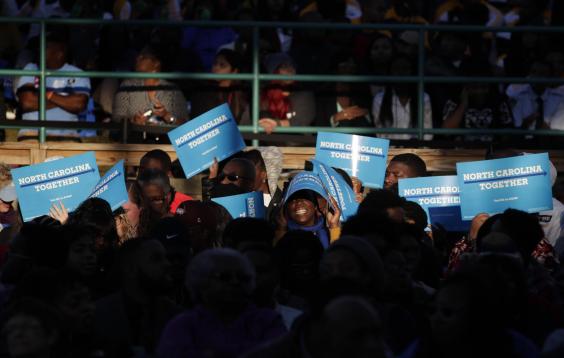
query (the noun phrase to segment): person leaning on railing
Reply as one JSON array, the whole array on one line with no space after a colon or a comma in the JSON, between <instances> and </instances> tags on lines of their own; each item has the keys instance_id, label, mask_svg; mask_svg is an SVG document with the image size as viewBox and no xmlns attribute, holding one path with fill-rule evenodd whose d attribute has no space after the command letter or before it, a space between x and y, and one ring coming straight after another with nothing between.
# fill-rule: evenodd
<instances>
[{"instance_id":1,"label":"person leaning on railing","mask_svg":"<svg viewBox=\"0 0 564 358\"><path fill-rule=\"evenodd\" d=\"M313 93L299 88L293 80L276 80L271 82L262 95L260 106L260 116L259 125L269 134L275 131L276 127L303 126L307 126L311 125L315 117L315 99ZM296 75L296 67L291 57L283 53L271 54L266 59L266 66L268 73L284 75Z\"/></svg>"},{"instance_id":2,"label":"person leaning on railing","mask_svg":"<svg viewBox=\"0 0 564 358\"><path fill-rule=\"evenodd\" d=\"M148 125L181 124L187 120L188 116L186 99L178 87L172 83L163 79L148 78L146 79L128 79L123 82L117 92L113 104L113 117L117 120L128 120L135 125ZM162 60L154 49L146 46L136 58L135 71L145 73L157 73L162 71ZM133 141L155 143L162 143L167 140L165 135L152 134L148 131L143 133L137 132L138 136L133 136Z\"/></svg>"},{"instance_id":3,"label":"person leaning on railing","mask_svg":"<svg viewBox=\"0 0 564 358\"><path fill-rule=\"evenodd\" d=\"M74 122L78 122L78 115L86 109L90 92L90 80L85 77L46 77L46 88L46 120ZM32 76L22 76L17 81L17 95L23 120L39 120L39 78ZM47 70L51 70L71 72L78 72L82 70L67 63L67 38L63 32L55 32L48 35L45 52L45 66ZM47 139L61 141L80 141L78 130L64 129L47 130ZM18 141L31 140L37 140L37 128L24 128L18 132ZM38 70L38 65L33 63L28 63L23 70Z\"/></svg>"}]
</instances>

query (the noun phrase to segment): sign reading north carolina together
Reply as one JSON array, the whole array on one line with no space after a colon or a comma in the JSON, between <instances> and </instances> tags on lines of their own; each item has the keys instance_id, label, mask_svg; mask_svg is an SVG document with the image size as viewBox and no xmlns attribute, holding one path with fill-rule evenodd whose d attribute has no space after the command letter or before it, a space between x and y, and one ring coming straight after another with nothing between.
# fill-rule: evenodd
<instances>
[{"instance_id":1,"label":"sign reading north carolina together","mask_svg":"<svg viewBox=\"0 0 564 358\"><path fill-rule=\"evenodd\" d=\"M105 200L110 204L112 211L118 208L129 200L125 182L124 167L124 161L120 160L119 162L106 172L104 176L93 189L92 194L88 197L97 197Z\"/></svg>"},{"instance_id":2,"label":"sign reading north carolina together","mask_svg":"<svg viewBox=\"0 0 564 358\"><path fill-rule=\"evenodd\" d=\"M399 195L409 201L415 202L423 208L429 217L428 208L433 207L460 206L460 197L457 176L437 176L413 178L400 179L398 183L398 191Z\"/></svg>"},{"instance_id":3,"label":"sign reading north carolina together","mask_svg":"<svg viewBox=\"0 0 564 358\"><path fill-rule=\"evenodd\" d=\"M389 144L389 140L355 135L337 133L319 132L317 139L315 159L316 159L332 167L344 169L351 176L359 178L362 182L364 186L372 188L382 188L384 183L385 174Z\"/></svg>"},{"instance_id":4,"label":"sign reading north carolina together","mask_svg":"<svg viewBox=\"0 0 564 358\"><path fill-rule=\"evenodd\" d=\"M325 189L321 180L317 174L310 172L305 171L298 173L290 182L286 194L284 198L285 203L291 195L300 190L311 190L317 193L323 197L323 198L328 199L327 192Z\"/></svg>"},{"instance_id":5,"label":"sign reading north carolina together","mask_svg":"<svg viewBox=\"0 0 564 358\"><path fill-rule=\"evenodd\" d=\"M491 160L463 163L457 163L457 174L459 186L461 190L461 198L462 219L468 220L480 213L497 214L509 208L517 209L531 213L552 209L552 200L549 157L547 153L542 153Z\"/></svg>"},{"instance_id":6,"label":"sign reading north carolina together","mask_svg":"<svg viewBox=\"0 0 564 358\"><path fill-rule=\"evenodd\" d=\"M57 160L15 169L11 171L24 221L28 221L43 215L47 215L52 205L61 201L69 212L73 211L90 194L100 178L94 152L88 152L83 154Z\"/></svg>"},{"instance_id":7,"label":"sign reading north carolina together","mask_svg":"<svg viewBox=\"0 0 564 358\"><path fill-rule=\"evenodd\" d=\"M168 133L170 141L176 152L187 179L210 167L216 157L218 162L245 148L243 139L238 129L237 124L227 104L222 104L175 129Z\"/></svg>"},{"instance_id":8,"label":"sign reading north carolina together","mask_svg":"<svg viewBox=\"0 0 564 358\"><path fill-rule=\"evenodd\" d=\"M355 194L353 190L339 173L329 166L322 163L316 160L312 160L313 168L314 173L318 175L327 191L337 202L341 211L341 217L342 221L346 221L350 217L356 214L359 205L356 200Z\"/></svg>"},{"instance_id":9,"label":"sign reading north carolina together","mask_svg":"<svg viewBox=\"0 0 564 358\"><path fill-rule=\"evenodd\" d=\"M253 192L230 196L215 198L211 200L221 205L230 213L233 218L246 217L261 218L265 218L265 210L262 192Z\"/></svg>"}]
</instances>

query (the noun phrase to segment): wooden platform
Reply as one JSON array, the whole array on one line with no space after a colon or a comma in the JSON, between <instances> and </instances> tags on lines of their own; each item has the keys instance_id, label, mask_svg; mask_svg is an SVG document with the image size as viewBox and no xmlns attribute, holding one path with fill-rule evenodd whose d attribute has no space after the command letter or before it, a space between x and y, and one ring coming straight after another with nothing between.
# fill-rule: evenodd
<instances>
[{"instance_id":1,"label":"wooden platform","mask_svg":"<svg viewBox=\"0 0 564 358\"><path fill-rule=\"evenodd\" d=\"M99 166L111 166L123 158L126 165L133 166L138 165L141 158L147 151L154 149L161 149L168 153L175 160L176 154L170 145L127 144L99 143L61 143L53 142L41 144L36 143L0 142L0 161L10 165L28 165L43 162L46 158L56 156L70 156L90 151L95 151ZM426 162L429 172L454 172L456 163L469 161L482 160L484 156L485 150L467 149L425 149L391 148L389 152L389 158L401 153L411 152L420 156ZM311 159L314 155L314 148L308 147L281 147L284 157L284 170L296 170L303 169L305 160ZM564 149L549 151L551 160L560 173L564 173Z\"/></svg>"}]
</instances>

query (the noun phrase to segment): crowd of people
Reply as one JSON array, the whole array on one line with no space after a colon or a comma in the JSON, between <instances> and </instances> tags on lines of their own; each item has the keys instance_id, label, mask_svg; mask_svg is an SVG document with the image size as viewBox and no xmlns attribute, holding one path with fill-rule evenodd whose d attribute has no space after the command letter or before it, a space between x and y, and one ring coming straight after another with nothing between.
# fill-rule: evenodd
<instances>
[{"instance_id":1,"label":"crowd of people","mask_svg":"<svg viewBox=\"0 0 564 358\"><path fill-rule=\"evenodd\" d=\"M304 188L287 194L288 182L279 181L281 156L275 147L262 147L238 153L212 166L202 182L202 201L183 194L171 185L175 169L170 157L160 149L147 152L140 161L136 179L127 182L129 201L113 212L106 200L89 198L69 214L63 207L28 222L22 222L9 166L0 165L0 357L249 357L383 357L445 357L560 357L564 352L564 207L564 185L556 180L556 170L551 170L554 209L536 214L509 209L497 215L477 214L467 232L448 231L439 224L432 225L423 208L398 196L399 179L429 176L425 162L413 153L397 154L388 164L383 189L365 189L361 181L338 171L355 193L359 211L343 223L337 202ZM250 192L263 193L266 218L232 217L226 209L210 199ZM488 153L487 159L521 155L511 149Z\"/></svg>"},{"instance_id":2,"label":"crowd of people","mask_svg":"<svg viewBox=\"0 0 564 358\"><path fill-rule=\"evenodd\" d=\"M142 0L37 0L33 1L3 0L0 15L42 18L63 17L133 20L141 19L184 20L225 20L287 22L372 24L436 24L502 26L556 26L564 24L564 8L560 1L540 0L267 0L263 1L177 0L150 1ZM199 72L219 74L251 73L253 64L253 38L251 29L243 27L150 26L102 25L47 26L46 70L76 71ZM208 81L173 79L128 79L73 77L47 79L47 120L117 122L128 121L135 125L181 124L222 103L228 103L239 124L251 124L251 82L227 79ZM260 29L259 67L263 74L329 74L338 75L413 76L419 74L418 31L349 30L318 27L307 29L274 27ZM281 127L296 126L360 127L408 129L418 127L419 93L416 83L393 82L375 83L319 83L276 80L262 82L259 100L259 125L269 134ZM530 84L431 83L425 85L421 117L425 128L487 128L564 129L564 91L561 84L540 83ZM561 46L562 33L425 31L423 73L433 76L562 78L564 74L564 52ZM38 69L39 24L20 25L0 24L3 36L0 42L0 68ZM0 118L38 119L38 77L4 77ZM52 130L47 133L51 140L79 141L98 136L94 130ZM133 126L129 142L168 142L161 131ZM18 140L34 139L36 131L28 129L18 132ZM493 140L492 135L468 135L460 138L471 141ZM383 136L396 140L415 139L415 134L389 134ZM112 132L105 140L121 140L119 132Z\"/></svg>"}]
</instances>

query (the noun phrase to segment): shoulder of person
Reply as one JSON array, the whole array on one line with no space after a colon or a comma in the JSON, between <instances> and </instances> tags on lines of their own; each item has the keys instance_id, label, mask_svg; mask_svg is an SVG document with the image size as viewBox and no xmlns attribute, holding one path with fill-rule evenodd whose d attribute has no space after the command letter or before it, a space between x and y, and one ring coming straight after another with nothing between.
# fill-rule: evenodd
<instances>
[{"instance_id":1,"label":"shoulder of person","mask_svg":"<svg viewBox=\"0 0 564 358\"><path fill-rule=\"evenodd\" d=\"M80 68L71 64L67 63L66 63L58 70L63 71L82 72L84 71Z\"/></svg>"},{"instance_id":2,"label":"shoulder of person","mask_svg":"<svg viewBox=\"0 0 564 358\"><path fill-rule=\"evenodd\" d=\"M39 66L35 63L29 63L24 66L23 70L38 70L39 68Z\"/></svg>"}]
</instances>

